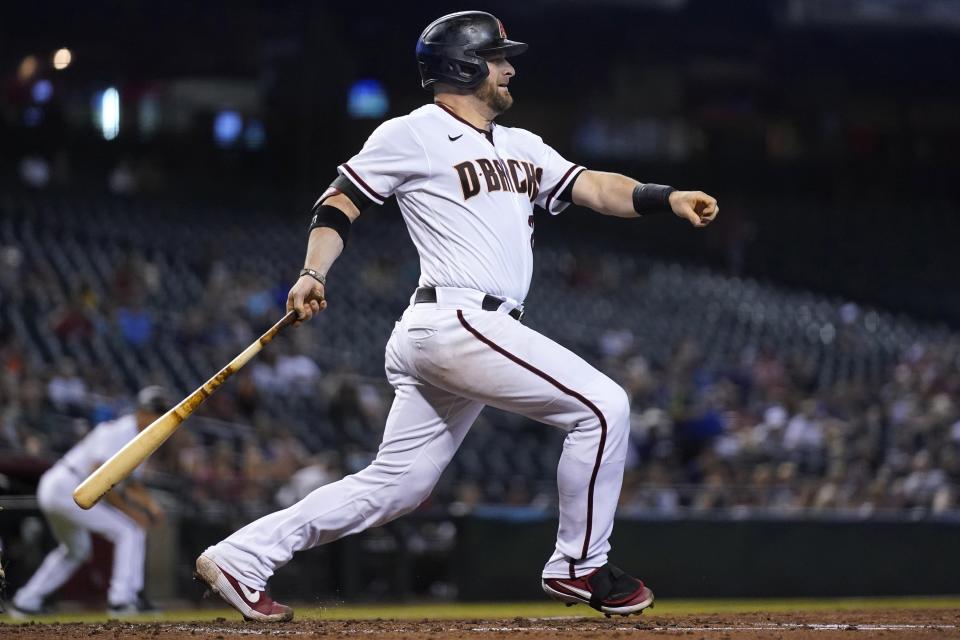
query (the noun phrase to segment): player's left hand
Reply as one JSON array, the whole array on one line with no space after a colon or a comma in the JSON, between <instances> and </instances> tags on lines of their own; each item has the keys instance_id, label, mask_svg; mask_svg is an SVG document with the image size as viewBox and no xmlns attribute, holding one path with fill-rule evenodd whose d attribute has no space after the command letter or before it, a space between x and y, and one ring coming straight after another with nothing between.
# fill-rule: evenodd
<instances>
[{"instance_id":1,"label":"player's left hand","mask_svg":"<svg viewBox=\"0 0 960 640\"><path fill-rule=\"evenodd\" d=\"M669 195L669 202L674 213L678 216L687 220L696 227L704 227L715 219L720 210L715 198L701 191L675 191Z\"/></svg>"}]
</instances>

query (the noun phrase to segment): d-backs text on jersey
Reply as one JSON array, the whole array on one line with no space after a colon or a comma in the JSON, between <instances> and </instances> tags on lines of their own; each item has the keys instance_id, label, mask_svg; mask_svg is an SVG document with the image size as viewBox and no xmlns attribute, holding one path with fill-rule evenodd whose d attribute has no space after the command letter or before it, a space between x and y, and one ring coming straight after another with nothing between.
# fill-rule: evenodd
<instances>
[{"instance_id":1,"label":"d-backs text on jersey","mask_svg":"<svg viewBox=\"0 0 960 640\"><path fill-rule=\"evenodd\" d=\"M526 195L532 203L539 193L543 170L529 162L510 159L503 161L499 159L479 159L460 163L454 166L458 174L465 201L478 194L484 183L488 192L505 191ZM481 183L480 175L484 176Z\"/></svg>"}]
</instances>

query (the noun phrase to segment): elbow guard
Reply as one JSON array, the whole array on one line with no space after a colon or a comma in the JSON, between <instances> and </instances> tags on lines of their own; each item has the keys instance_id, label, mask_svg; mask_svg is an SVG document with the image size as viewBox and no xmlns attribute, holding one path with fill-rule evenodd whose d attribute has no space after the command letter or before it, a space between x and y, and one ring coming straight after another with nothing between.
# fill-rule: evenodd
<instances>
[{"instance_id":1,"label":"elbow guard","mask_svg":"<svg viewBox=\"0 0 960 640\"><path fill-rule=\"evenodd\" d=\"M347 245L349 234L352 224L350 218L342 211L339 208L328 205L324 205L321 200L315 206L312 212L313 214L309 230L312 232L313 229L320 227L327 227L332 229L338 233L342 240L344 247Z\"/></svg>"},{"instance_id":2,"label":"elbow guard","mask_svg":"<svg viewBox=\"0 0 960 640\"><path fill-rule=\"evenodd\" d=\"M338 208L324 204L325 200L334 195L341 194L347 197L360 212L369 208L374 202L364 194L348 179L341 175L336 178L321 196L313 207L311 224L309 230L319 227L329 227L339 234L345 248L352 224L350 218Z\"/></svg>"}]
</instances>

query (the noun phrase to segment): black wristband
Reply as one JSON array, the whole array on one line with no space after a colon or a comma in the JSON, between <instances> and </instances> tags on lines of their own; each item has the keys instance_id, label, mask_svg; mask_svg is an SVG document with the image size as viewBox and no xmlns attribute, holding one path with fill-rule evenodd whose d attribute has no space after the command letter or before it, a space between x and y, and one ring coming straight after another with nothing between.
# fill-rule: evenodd
<instances>
[{"instance_id":1,"label":"black wristband","mask_svg":"<svg viewBox=\"0 0 960 640\"><path fill-rule=\"evenodd\" d=\"M671 186L648 183L645 184L641 183L633 190L633 206L635 211L641 216L668 212L672 210L669 203L669 195L677 190Z\"/></svg>"},{"instance_id":2,"label":"black wristband","mask_svg":"<svg viewBox=\"0 0 960 640\"><path fill-rule=\"evenodd\" d=\"M352 224L350 218L342 211L339 208L328 205L321 204L315 206L313 210L313 216L311 222L310 231L319 227L327 227L332 229L339 234L345 247L347 243Z\"/></svg>"}]
</instances>

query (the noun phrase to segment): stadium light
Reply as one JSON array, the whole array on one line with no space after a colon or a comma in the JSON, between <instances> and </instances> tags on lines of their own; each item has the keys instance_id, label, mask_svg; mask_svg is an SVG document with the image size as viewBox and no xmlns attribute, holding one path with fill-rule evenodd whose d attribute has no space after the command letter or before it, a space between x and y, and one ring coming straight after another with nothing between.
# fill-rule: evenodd
<instances>
[{"instance_id":1,"label":"stadium light","mask_svg":"<svg viewBox=\"0 0 960 640\"><path fill-rule=\"evenodd\" d=\"M18 77L21 82L25 82L31 78L37 70L38 64L36 56L32 55L27 55L21 62L18 68Z\"/></svg>"},{"instance_id":2,"label":"stadium light","mask_svg":"<svg viewBox=\"0 0 960 640\"><path fill-rule=\"evenodd\" d=\"M41 79L34 84L31 90L31 95L34 101L39 104L43 104L49 101L53 94L53 85L49 80Z\"/></svg>"},{"instance_id":3,"label":"stadium light","mask_svg":"<svg viewBox=\"0 0 960 640\"><path fill-rule=\"evenodd\" d=\"M241 115L237 111L229 110L225 110L218 113L214 120L214 138L218 146L225 147L230 147L237 141L241 134L243 127L243 120Z\"/></svg>"},{"instance_id":4,"label":"stadium light","mask_svg":"<svg viewBox=\"0 0 960 640\"><path fill-rule=\"evenodd\" d=\"M120 104L119 93L116 88L111 87L104 91L100 100L100 120L101 128L104 139L109 140L113 140L118 136L120 125Z\"/></svg>"},{"instance_id":5,"label":"stadium light","mask_svg":"<svg viewBox=\"0 0 960 640\"><path fill-rule=\"evenodd\" d=\"M389 101L382 83L373 79L362 79L356 81L351 87L349 92L347 109L350 116L357 119L368 118L382 118L389 109Z\"/></svg>"},{"instance_id":6,"label":"stadium light","mask_svg":"<svg viewBox=\"0 0 960 640\"><path fill-rule=\"evenodd\" d=\"M52 62L55 69L60 70L66 69L72 63L72 52L66 48L60 48L54 53Z\"/></svg>"}]
</instances>

